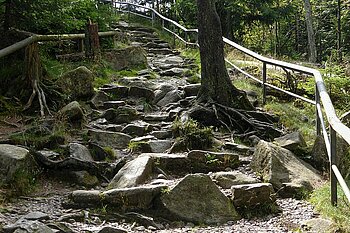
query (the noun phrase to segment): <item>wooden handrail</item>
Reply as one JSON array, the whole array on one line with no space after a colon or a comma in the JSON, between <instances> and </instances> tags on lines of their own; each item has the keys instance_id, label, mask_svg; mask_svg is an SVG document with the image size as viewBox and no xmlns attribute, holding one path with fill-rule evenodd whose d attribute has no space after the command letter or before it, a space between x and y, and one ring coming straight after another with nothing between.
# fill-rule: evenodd
<instances>
[{"instance_id":1,"label":"wooden handrail","mask_svg":"<svg viewBox=\"0 0 350 233\"><path fill-rule=\"evenodd\" d=\"M19 50L31 44L36 42L53 41L68 40L79 39L83 39L85 38L85 34L59 34L55 35L35 35L31 36L12 45L0 50L0 58L6 56ZM109 31L105 32L100 32L98 33L100 37L112 36L117 34L119 32L115 31Z\"/></svg>"}]
</instances>

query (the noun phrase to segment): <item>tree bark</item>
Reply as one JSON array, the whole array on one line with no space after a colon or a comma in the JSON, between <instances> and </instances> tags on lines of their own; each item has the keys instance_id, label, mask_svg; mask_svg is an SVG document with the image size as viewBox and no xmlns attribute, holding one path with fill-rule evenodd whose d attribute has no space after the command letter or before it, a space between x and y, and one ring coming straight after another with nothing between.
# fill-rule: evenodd
<instances>
[{"instance_id":1,"label":"tree bark","mask_svg":"<svg viewBox=\"0 0 350 233\"><path fill-rule=\"evenodd\" d=\"M203 103L216 103L233 108L251 110L254 108L246 97L246 93L237 89L232 83L226 69L224 57L224 45L222 37L222 32L220 20L215 7L215 0L197 0L198 8L198 39L200 47L201 69L201 87L197 97L198 102Z\"/></svg>"},{"instance_id":2,"label":"tree bark","mask_svg":"<svg viewBox=\"0 0 350 233\"><path fill-rule=\"evenodd\" d=\"M337 45L338 57L338 61L341 62L342 60L342 47L341 25L341 1L339 0L337 2Z\"/></svg>"},{"instance_id":3,"label":"tree bark","mask_svg":"<svg viewBox=\"0 0 350 233\"><path fill-rule=\"evenodd\" d=\"M3 25L4 31L8 31L10 29L11 25L11 17L12 19L11 15L12 1L13 0L6 0L5 3L5 8L4 19L4 23Z\"/></svg>"},{"instance_id":4,"label":"tree bark","mask_svg":"<svg viewBox=\"0 0 350 233\"><path fill-rule=\"evenodd\" d=\"M310 0L304 0L305 14L305 18L308 36L309 57L309 61L313 63L316 63L317 59L317 54L315 38L313 26L312 13L312 8L310 2Z\"/></svg>"}]
</instances>

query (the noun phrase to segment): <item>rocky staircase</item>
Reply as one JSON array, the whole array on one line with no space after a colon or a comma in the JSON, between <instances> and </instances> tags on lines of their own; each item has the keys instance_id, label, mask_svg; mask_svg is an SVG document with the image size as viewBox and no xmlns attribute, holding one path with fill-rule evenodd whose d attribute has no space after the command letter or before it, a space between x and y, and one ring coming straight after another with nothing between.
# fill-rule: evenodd
<instances>
[{"instance_id":1,"label":"rocky staircase","mask_svg":"<svg viewBox=\"0 0 350 233\"><path fill-rule=\"evenodd\" d=\"M250 146L239 144L232 140L231 133L214 132L215 151L190 150L180 145L174 136L173 123L175 119L186 119L186 114L199 89L199 84L190 84L187 80L196 73L194 61L183 57L165 41L161 40L154 30L121 23L118 28L128 36L132 46L141 46L146 53L148 68L139 71L137 77L123 77L112 83L99 88L90 103L92 107L87 125L89 142L87 146L80 143L69 143L70 157L89 162L112 160L116 172L104 181L91 178L91 174L80 175L79 184L88 187L96 187L92 190L77 190L70 193L69 200L60 200L59 204L64 203L65 207L83 209L84 216L70 222L63 220L67 213L60 205L53 205L57 210L49 216L36 215L27 221L22 220L4 228L9 232L33 220L39 220L47 225L56 226L63 222L67 228L60 227L57 232L146 232L186 232L194 229L195 224L220 224L214 227L206 226L201 228L200 232L287 232L301 225L303 221L314 218L312 207L305 202L289 197L297 195L297 191L307 187L315 187L317 182L322 182L315 170L294 156L292 152L303 146L303 140L299 134L288 135L276 141L280 146L252 137ZM117 215L89 215L90 208L100 208L101 206L121 213ZM249 212L261 216L260 211L266 211L262 217L256 217L255 222L246 217ZM30 208L40 211L41 202L33 202ZM136 222L132 224L119 223L126 220ZM46 156L47 152L39 151L40 156Z\"/></svg>"}]
</instances>

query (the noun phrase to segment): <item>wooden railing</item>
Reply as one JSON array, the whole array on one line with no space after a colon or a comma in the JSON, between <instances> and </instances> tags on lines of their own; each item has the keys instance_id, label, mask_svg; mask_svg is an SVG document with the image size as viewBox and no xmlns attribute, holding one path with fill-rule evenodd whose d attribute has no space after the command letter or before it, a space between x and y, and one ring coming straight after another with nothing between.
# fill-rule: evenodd
<instances>
[{"instance_id":1,"label":"wooden railing","mask_svg":"<svg viewBox=\"0 0 350 233\"><path fill-rule=\"evenodd\" d=\"M248 77L262 84L263 88L263 102L266 102L267 87L274 89L309 103L315 105L316 119L316 131L317 135L323 135L329 159L331 175L330 174L331 190L331 204L337 205L337 181L344 193L350 203L350 191L346 183L337 166L336 141L337 135L343 138L350 145L350 129L342 123L337 116L331 100L328 94L321 74L318 70L298 65L277 60L265 57L254 52L235 43L227 38L223 38L224 42L231 47L238 50L262 63L262 78L260 79L244 71L232 63L228 61L233 67ZM267 82L267 65L270 65L312 76L315 78L315 100L311 100L299 95L272 85ZM127 2L112 1L113 7L118 11L140 16L152 20L153 25L158 20L162 28L187 45L198 45L197 41L190 41L188 37L188 33L198 33L198 29L188 29L176 22L162 15L154 9L150 7ZM329 134L328 134L325 120L328 122ZM326 113L324 117L322 110Z\"/></svg>"}]
</instances>

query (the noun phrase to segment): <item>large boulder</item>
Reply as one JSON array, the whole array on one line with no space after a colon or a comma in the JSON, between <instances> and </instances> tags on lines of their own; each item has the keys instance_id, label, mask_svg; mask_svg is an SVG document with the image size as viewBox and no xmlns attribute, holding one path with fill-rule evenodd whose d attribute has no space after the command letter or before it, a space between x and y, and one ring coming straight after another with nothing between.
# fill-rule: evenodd
<instances>
[{"instance_id":1,"label":"large boulder","mask_svg":"<svg viewBox=\"0 0 350 233\"><path fill-rule=\"evenodd\" d=\"M350 147L348 143L342 138L339 136L337 136L336 141L336 153L338 160L338 167L343 177L349 177L350 175ZM323 136L318 136L315 141L314 144L311 154L312 159L314 163L314 166L320 170L325 171L329 171L329 160L327 151Z\"/></svg>"},{"instance_id":2,"label":"large boulder","mask_svg":"<svg viewBox=\"0 0 350 233\"><path fill-rule=\"evenodd\" d=\"M89 138L90 138L92 142L94 142L99 145L105 147L110 147L118 149L123 149L127 148L132 137L126 134L118 132L105 131L101 130L90 129L88 132Z\"/></svg>"},{"instance_id":3,"label":"large boulder","mask_svg":"<svg viewBox=\"0 0 350 233\"><path fill-rule=\"evenodd\" d=\"M251 164L252 169L262 175L264 181L271 183L276 190L279 190L279 194L283 196L296 196L303 195L303 192L312 190L315 188L320 186L323 182L315 169L310 165L299 159L290 151L274 144L264 141L260 141L256 147Z\"/></svg>"},{"instance_id":4,"label":"large boulder","mask_svg":"<svg viewBox=\"0 0 350 233\"><path fill-rule=\"evenodd\" d=\"M113 69L118 71L121 70L126 69L130 69L142 67L146 67L147 65L147 60L146 53L144 49L138 46L132 46L127 48L119 49L115 49L104 53L104 57L106 61L110 63Z\"/></svg>"},{"instance_id":5,"label":"large boulder","mask_svg":"<svg viewBox=\"0 0 350 233\"><path fill-rule=\"evenodd\" d=\"M168 192L164 192L160 199L164 207L170 214L170 215L181 220L197 223L213 224L222 223L240 218L231 202L218 188L213 182L208 175L202 174L192 174L187 176Z\"/></svg>"},{"instance_id":6,"label":"large boulder","mask_svg":"<svg viewBox=\"0 0 350 233\"><path fill-rule=\"evenodd\" d=\"M57 82L58 85L71 100L80 99L87 99L93 96L94 95L94 91L93 86L94 76L92 72L87 68L84 66L82 66L77 68L62 75Z\"/></svg>"},{"instance_id":7,"label":"large boulder","mask_svg":"<svg viewBox=\"0 0 350 233\"><path fill-rule=\"evenodd\" d=\"M109 189L134 187L140 184L142 184L148 179L152 172L152 168L153 162L150 156L141 156L125 164L114 177L108 186Z\"/></svg>"},{"instance_id":8,"label":"large boulder","mask_svg":"<svg viewBox=\"0 0 350 233\"><path fill-rule=\"evenodd\" d=\"M16 187L17 184L30 184L35 174L39 170L32 156L27 149L22 148L17 146L5 144L0 144L0 186L6 185L10 184ZM21 188L26 188L25 186Z\"/></svg>"}]
</instances>

